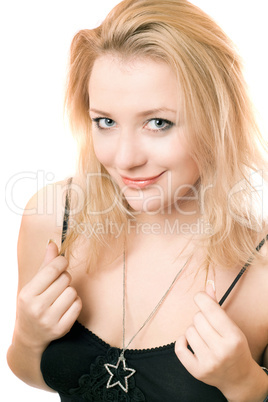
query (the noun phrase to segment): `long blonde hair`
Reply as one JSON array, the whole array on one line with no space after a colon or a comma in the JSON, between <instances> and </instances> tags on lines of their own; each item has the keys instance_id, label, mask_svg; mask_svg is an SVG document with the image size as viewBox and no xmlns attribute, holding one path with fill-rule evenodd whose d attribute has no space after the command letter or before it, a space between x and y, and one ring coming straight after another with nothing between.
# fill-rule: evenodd
<instances>
[{"instance_id":1,"label":"long blonde hair","mask_svg":"<svg viewBox=\"0 0 268 402\"><path fill-rule=\"evenodd\" d=\"M91 121L89 115L89 104L88 83L95 60L100 56L111 54L124 58L148 57L168 63L177 75L183 100L183 111L194 159L200 171L198 190L203 196L203 219L211 224L214 233L202 236L202 244L206 253L206 262L232 267L245 262L256 246L256 242L264 228L263 220L257 216L251 204L253 194L258 194L250 177L250 172L266 170L259 146L265 147L256 124L243 76L240 59L231 41L221 29L209 16L186 0L124 0L114 8L100 26L95 29L82 30L76 34L71 45L69 78L66 96L66 104L72 128L79 145L78 181L84 195L78 212L75 216L76 225L86 224L95 227L107 220L123 224L127 222L129 210L128 205L107 173L94 154L91 135ZM91 268L97 263L98 256L109 236L93 233L90 238L90 254ZM69 231L63 248L70 247L80 234L73 226ZM99 215L96 211L105 211Z\"/></svg>"}]
</instances>

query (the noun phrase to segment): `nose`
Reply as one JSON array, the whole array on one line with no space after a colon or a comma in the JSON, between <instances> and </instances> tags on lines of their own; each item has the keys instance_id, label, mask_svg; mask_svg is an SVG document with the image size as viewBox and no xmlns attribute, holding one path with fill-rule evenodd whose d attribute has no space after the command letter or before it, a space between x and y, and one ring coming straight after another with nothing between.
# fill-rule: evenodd
<instances>
[{"instance_id":1,"label":"nose","mask_svg":"<svg viewBox=\"0 0 268 402\"><path fill-rule=\"evenodd\" d=\"M133 169L139 167L147 163L146 150L142 144L142 140L143 139L139 138L139 133L133 133L129 131L123 131L120 135L118 139L116 152L115 159L115 163L118 169L123 171Z\"/></svg>"}]
</instances>

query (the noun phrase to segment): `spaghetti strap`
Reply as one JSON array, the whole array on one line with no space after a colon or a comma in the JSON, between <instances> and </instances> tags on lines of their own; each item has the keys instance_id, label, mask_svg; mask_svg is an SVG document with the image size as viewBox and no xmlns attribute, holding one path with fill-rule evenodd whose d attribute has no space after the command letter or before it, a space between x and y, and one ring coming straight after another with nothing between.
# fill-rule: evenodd
<instances>
[{"instance_id":1,"label":"spaghetti strap","mask_svg":"<svg viewBox=\"0 0 268 402\"><path fill-rule=\"evenodd\" d=\"M221 306L229 295L239 280L245 272L246 270L251 264L253 260L253 255L252 255L240 271L239 273L234 280L223 296L219 302L220 307ZM256 248L256 251L259 251L268 239L268 233L266 236L259 244Z\"/></svg>"},{"instance_id":2,"label":"spaghetti strap","mask_svg":"<svg viewBox=\"0 0 268 402\"><path fill-rule=\"evenodd\" d=\"M67 184L68 182L68 189L66 194L65 203L65 207L63 223L62 231L61 244L63 243L65 239L67 234L69 217L70 211L70 187L72 182L72 178L69 178Z\"/></svg>"}]
</instances>

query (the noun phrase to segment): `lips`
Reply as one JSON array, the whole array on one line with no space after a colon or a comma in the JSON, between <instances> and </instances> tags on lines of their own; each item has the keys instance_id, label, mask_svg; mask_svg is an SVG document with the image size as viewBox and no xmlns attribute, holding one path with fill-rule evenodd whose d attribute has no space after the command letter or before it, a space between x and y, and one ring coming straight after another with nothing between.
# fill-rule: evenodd
<instances>
[{"instance_id":1,"label":"lips","mask_svg":"<svg viewBox=\"0 0 268 402\"><path fill-rule=\"evenodd\" d=\"M161 177L164 172L162 172L162 173L156 176L147 178L133 178L123 177L122 175L122 179L125 185L132 188L144 188L155 183Z\"/></svg>"}]
</instances>

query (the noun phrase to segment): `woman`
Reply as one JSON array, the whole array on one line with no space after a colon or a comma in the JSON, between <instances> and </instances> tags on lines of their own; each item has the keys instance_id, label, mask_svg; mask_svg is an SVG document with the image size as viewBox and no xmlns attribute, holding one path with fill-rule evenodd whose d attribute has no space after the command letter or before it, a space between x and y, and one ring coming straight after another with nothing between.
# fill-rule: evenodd
<instances>
[{"instance_id":1,"label":"woman","mask_svg":"<svg viewBox=\"0 0 268 402\"><path fill-rule=\"evenodd\" d=\"M8 362L15 374L30 385L59 392L62 401L263 401L268 393L268 378L262 366L268 366L267 332L268 326L267 282L267 227L258 207L253 173L262 176L266 166L259 148L260 137L247 95L238 57L229 39L209 17L186 0L123 0L97 29L80 31L74 38L71 49L70 70L66 102L72 126L80 147L79 167L75 178L46 188L29 202L22 220L18 249L20 275L17 311L13 342L8 352ZM31 214L42 207L46 214Z\"/></svg>"}]
</instances>

